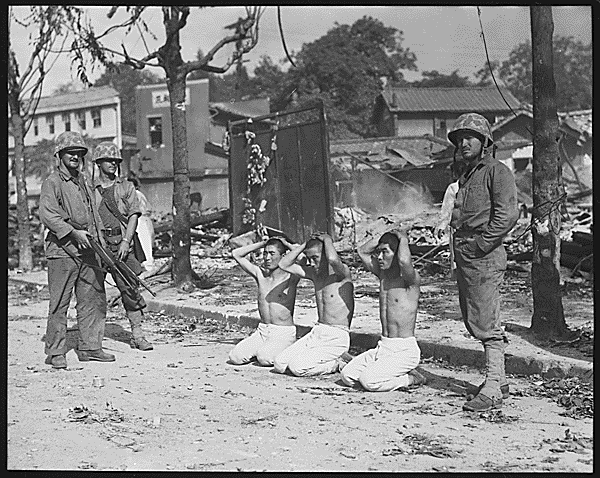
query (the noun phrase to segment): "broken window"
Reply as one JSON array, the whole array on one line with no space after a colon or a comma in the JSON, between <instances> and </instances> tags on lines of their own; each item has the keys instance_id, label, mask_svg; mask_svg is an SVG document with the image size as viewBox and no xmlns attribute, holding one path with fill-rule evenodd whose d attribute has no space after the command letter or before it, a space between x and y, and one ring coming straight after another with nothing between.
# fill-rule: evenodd
<instances>
[{"instance_id":1,"label":"broken window","mask_svg":"<svg viewBox=\"0 0 600 478\"><path fill-rule=\"evenodd\" d=\"M63 113L62 116L63 124L64 122L65 131L71 131L71 122L70 113Z\"/></svg>"},{"instance_id":2,"label":"broken window","mask_svg":"<svg viewBox=\"0 0 600 478\"><path fill-rule=\"evenodd\" d=\"M158 117L152 117L148 118L149 124L149 129L150 143L152 147L159 147L163 144L162 137L162 117L160 116Z\"/></svg>"},{"instance_id":3,"label":"broken window","mask_svg":"<svg viewBox=\"0 0 600 478\"><path fill-rule=\"evenodd\" d=\"M50 115L46 116L46 122L48 126L50 135L51 134L54 134L55 130L54 126L54 117L53 115Z\"/></svg>"},{"instance_id":4,"label":"broken window","mask_svg":"<svg viewBox=\"0 0 600 478\"><path fill-rule=\"evenodd\" d=\"M100 128L101 126L101 114L100 109L96 108L91 111L91 114L93 122L93 127L96 128Z\"/></svg>"},{"instance_id":5,"label":"broken window","mask_svg":"<svg viewBox=\"0 0 600 478\"><path fill-rule=\"evenodd\" d=\"M86 122L85 111L82 110L77 112L77 119L79 126L80 130L86 130Z\"/></svg>"}]
</instances>

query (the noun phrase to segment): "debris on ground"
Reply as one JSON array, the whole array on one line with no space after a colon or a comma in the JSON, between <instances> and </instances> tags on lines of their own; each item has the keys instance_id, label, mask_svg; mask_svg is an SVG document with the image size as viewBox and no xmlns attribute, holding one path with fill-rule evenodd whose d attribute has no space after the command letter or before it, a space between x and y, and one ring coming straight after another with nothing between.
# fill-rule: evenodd
<instances>
[{"instance_id":1,"label":"debris on ground","mask_svg":"<svg viewBox=\"0 0 600 478\"><path fill-rule=\"evenodd\" d=\"M394 456L402 454L417 454L428 455L439 458L453 458L458 456L464 450L453 450L444 445L450 441L445 437L441 436L433 437L423 434L410 434L402 437L401 443L391 448L382 451L382 456ZM403 433L399 429L397 433Z\"/></svg>"},{"instance_id":2,"label":"debris on ground","mask_svg":"<svg viewBox=\"0 0 600 478\"><path fill-rule=\"evenodd\" d=\"M550 399L566 409L561 415L576 419L589 418L593 418L594 414L594 399L593 384L582 381L577 377L569 378L556 378L535 382L532 387L524 391L518 393L522 396L530 396L545 397Z\"/></svg>"},{"instance_id":3,"label":"debris on ground","mask_svg":"<svg viewBox=\"0 0 600 478\"><path fill-rule=\"evenodd\" d=\"M548 444L552 447L548 450L553 453L558 453L571 452L581 454L593 452L593 438L587 437L579 437L573 434L570 429L566 429L564 438L546 439L542 440L541 447L544 444Z\"/></svg>"},{"instance_id":4,"label":"debris on ground","mask_svg":"<svg viewBox=\"0 0 600 478\"><path fill-rule=\"evenodd\" d=\"M272 423L278 416L277 414L267 416L263 417L251 418L242 418L241 423L242 426L255 425L261 423L259 422L263 422L272 427L276 426L276 424Z\"/></svg>"},{"instance_id":5,"label":"debris on ground","mask_svg":"<svg viewBox=\"0 0 600 478\"><path fill-rule=\"evenodd\" d=\"M465 412L465 415L469 418L475 420L483 420L492 423L512 423L518 421L519 417L515 416L507 415L501 410L491 410L486 412Z\"/></svg>"}]
</instances>

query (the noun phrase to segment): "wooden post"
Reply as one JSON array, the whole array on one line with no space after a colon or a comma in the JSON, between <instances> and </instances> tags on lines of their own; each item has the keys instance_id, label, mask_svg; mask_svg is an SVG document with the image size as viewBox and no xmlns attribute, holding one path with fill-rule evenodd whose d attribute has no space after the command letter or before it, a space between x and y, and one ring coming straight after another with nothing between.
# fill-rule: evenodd
<instances>
[{"instance_id":1,"label":"wooden post","mask_svg":"<svg viewBox=\"0 0 600 478\"><path fill-rule=\"evenodd\" d=\"M553 68L553 49L552 40L554 28L552 14L552 7L548 5L530 6L532 41L532 65L534 126L533 151L533 173L532 184L534 209L532 214L533 254L531 275L534 307L531 325L531 331L539 335L563 337L569 333L565 322L560 281L560 239L559 234L561 223L558 199L565 193L562 183L558 144L558 122L556 100L556 87Z\"/></svg>"}]
</instances>

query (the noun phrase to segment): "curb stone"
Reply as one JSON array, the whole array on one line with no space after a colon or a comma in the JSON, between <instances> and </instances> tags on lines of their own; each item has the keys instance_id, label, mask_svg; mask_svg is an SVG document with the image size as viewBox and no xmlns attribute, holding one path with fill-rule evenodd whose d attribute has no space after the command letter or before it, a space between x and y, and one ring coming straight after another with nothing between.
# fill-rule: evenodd
<instances>
[{"instance_id":1,"label":"curb stone","mask_svg":"<svg viewBox=\"0 0 600 478\"><path fill-rule=\"evenodd\" d=\"M553 358L540 358L524 356L517 356L506 353L505 368L507 374L531 376L539 375L547 379L556 378L577 377L588 383L593 383L593 363L563 363ZM182 315L192 317L203 317L248 327L256 328L260 320L256 318L239 314L225 314L221 312L208 310L197 307L184 306L160 301L155 299L147 299L148 311L155 312L162 312L173 316ZM476 350L425 340L418 340L422 357L444 360L455 366L470 366L481 369L484 362L484 353L480 350ZM374 348L380 338L380 334L351 332L351 345L363 349ZM9 281L27 284L36 283L47 284L44 280L36 281L28 280L24 277L8 277ZM301 337L310 331L311 327L297 325L297 337Z\"/></svg>"},{"instance_id":2,"label":"curb stone","mask_svg":"<svg viewBox=\"0 0 600 478\"><path fill-rule=\"evenodd\" d=\"M507 374L522 375L539 375L547 379L556 378L577 377L586 382L593 383L593 364L585 365L562 363L554 359L517 356L506 353L505 369ZM231 324L256 328L260 322L258 318L237 314L226 314L216 311L207 310L200 308L167 303L156 300L147 300L148 311L159 312L174 316L181 315L192 317L203 317L221 321ZM456 366L470 366L481 369L484 359L484 352L425 340L417 340L423 357L440 359ZM375 347L380 338L380 334L350 332L351 345L363 349L369 349ZM298 339L309 332L312 327L297 325Z\"/></svg>"}]
</instances>

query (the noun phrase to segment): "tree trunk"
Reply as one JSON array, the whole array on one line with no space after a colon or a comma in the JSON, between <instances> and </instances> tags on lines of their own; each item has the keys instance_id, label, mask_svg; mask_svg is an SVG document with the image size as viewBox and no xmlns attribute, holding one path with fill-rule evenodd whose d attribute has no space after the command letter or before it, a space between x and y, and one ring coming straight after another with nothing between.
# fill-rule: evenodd
<instances>
[{"instance_id":1,"label":"tree trunk","mask_svg":"<svg viewBox=\"0 0 600 478\"><path fill-rule=\"evenodd\" d=\"M534 209L532 214L533 256L531 274L534 310L530 330L538 335L563 336L568 330L565 323L560 282L560 236L561 218L556 200L565 192L562 183L557 139L558 135L558 122L556 102L556 86L553 70L553 61L552 38L554 29L551 6L530 6L531 20L532 42L534 133L533 144L533 173L532 184Z\"/></svg>"},{"instance_id":2,"label":"tree trunk","mask_svg":"<svg viewBox=\"0 0 600 478\"><path fill-rule=\"evenodd\" d=\"M26 170L24 154L24 143L23 120L17 112L20 110L17 102L11 101L11 108L12 114L11 119L12 131L14 139L14 172L16 179L17 209L18 235L19 259L19 269L26 271L32 270L33 266L33 260L30 236L30 222L29 217L30 213L29 209L26 182Z\"/></svg>"},{"instance_id":3,"label":"tree trunk","mask_svg":"<svg viewBox=\"0 0 600 478\"><path fill-rule=\"evenodd\" d=\"M173 218L172 245L172 276L175 287L185 291L193 290L192 273L190 258L190 193L185 103L186 89L186 75L182 73L183 60L181 56L181 49L178 25L180 18L178 9L174 7L162 7L165 14L165 28L167 36L167 42L159 49L167 79L167 85L169 93L173 148L173 172L174 176L172 208Z\"/></svg>"},{"instance_id":4,"label":"tree trunk","mask_svg":"<svg viewBox=\"0 0 600 478\"><path fill-rule=\"evenodd\" d=\"M173 278L175 286L185 289L192 285L191 279L192 273L190 258L190 191L185 104L185 77L175 75L172 77L168 77L167 81L170 98L173 146L173 170L174 174L173 195L173 228L172 241L173 263Z\"/></svg>"}]
</instances>

